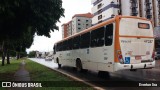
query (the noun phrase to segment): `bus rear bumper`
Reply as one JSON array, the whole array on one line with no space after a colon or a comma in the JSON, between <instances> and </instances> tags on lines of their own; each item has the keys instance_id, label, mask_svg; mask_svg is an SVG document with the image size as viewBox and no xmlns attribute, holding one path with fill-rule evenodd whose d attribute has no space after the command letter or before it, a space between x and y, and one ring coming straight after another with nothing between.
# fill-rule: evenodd
<instances>
[{"instance_id":1,"label":"bus rear bumper","mask_svg":"<svg viewBox=\"0 0 160 90\"><path fill-rule=\"evenodd\" d=\"M154 68L155 66L155 61L151 62L144 63L134 64L125 64L115 63L114 66L114 71L124 70L127 69L131 70L134 69L145 69Z\"/></svg>"}]
</instances>

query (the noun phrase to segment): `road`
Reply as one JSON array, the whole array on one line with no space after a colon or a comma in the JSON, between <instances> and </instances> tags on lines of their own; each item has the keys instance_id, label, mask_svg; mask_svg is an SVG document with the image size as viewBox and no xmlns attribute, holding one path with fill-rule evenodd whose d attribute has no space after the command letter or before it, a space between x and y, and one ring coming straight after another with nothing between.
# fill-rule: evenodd
<instances>
[{"instance_id":1,"label":"road","mask_svg":"<svg viewBox=\"0 0 160 90\"><path fill-rule=\"evenodd\" d=\"M156 67L153 69L147 69L137 70L136 72L126 71L128 70L124 71L120 71L115 73L110 73L110 79L109 79L105 77L97 77L97 73L99 72L94 71L90 71L82 73L76 72L76 70L71 67L64 66L60 69L57 68L57 64L52 61L46 61L43 59L30 58L31 60L41 64L48 67L52 69L54 69L67 73L71 75L79 78L83 80L93 84L97 86L102 87L107 90L143 90L141 89L146 90L160 90L160 87L106 87L107 84L111 82L124 81L129 81L127 82L134 81L160 81L160 60L157 60L156 63ZM128 84L124 86L130 85ZM159 82L158 84L160 84Z\"/></svg>"}]
</instances>

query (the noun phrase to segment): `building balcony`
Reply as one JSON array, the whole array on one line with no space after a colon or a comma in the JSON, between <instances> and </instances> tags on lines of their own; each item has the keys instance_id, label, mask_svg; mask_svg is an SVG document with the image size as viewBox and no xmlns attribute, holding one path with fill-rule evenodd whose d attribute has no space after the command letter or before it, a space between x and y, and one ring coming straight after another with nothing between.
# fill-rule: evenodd
<instances>
[{"instance_id":1,"label":"building balcony","mask_svg":"<svg viewBox=\"0 0 160 90\"><path fill-rule=\"evenodd\" d=\"M146 10L145 8L146 12L148 10L152 10L152 7L150 6L146 6Z\"/></svg>"},{"instance_id":2,"label":"building balcony","mask_svg":"<svg viewBox=\"0 0 160 90\"><path fill-rule=\"evenodd\" d=\"M137 3L137 0L130 0L130 3Z\"/></svg>"},{"instance_id":3,"label":"building balcony","mask_svg":"<svg viewBox=\"0 0 160 90\"><path fill-rule=\"evenodd\" d=\"M147 20L148 19L151 19L152 17L152 15L146 15Z\"/></svg>"},{"instance_id":4,"label":"building balcony","mask_svg":"<svg viewBox=\"0 0 160 90\"><path fill-rule=\"evenodd\" d=\"M152 13L150 12L146 12L146 15L152 15Z\"/></svg>"},{"instance_id":5,"label":"building balcony","mask_svg":"<svg viewBox=\"0 0 160 90\"><path fill-rule=\"evenodd\" d=\"M138 5L136 4L131 4L131 7L129 8L138 8Z\"/></svg>"},{"instance_id":6,"label":"building balcony","mask_svg":"<svg viewBox=\"0 0 160 90\"><path fill-rule=\"evenodd\" d=\"M131 14L131 16L137 16L138 14L138 13L137 9L132 9Z\"/></svg>"}]
</instances>

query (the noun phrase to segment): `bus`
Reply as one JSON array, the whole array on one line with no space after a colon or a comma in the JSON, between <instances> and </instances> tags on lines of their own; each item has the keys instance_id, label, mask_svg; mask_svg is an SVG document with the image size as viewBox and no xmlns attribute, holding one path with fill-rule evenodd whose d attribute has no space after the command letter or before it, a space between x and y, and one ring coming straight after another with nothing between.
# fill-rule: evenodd
<instances>
[{"instance_id":1,"label":"bus","mask_svg":"<svg viewBox=\"0 0 160 90\"><path fill-rule=\"evenodd\" d=\"M103 22L91 27L76 34L66 38L54 44L54 62L57 63L59 68L63 65L68 66L74 67L79 71L83 70L83 69L100 71L104 72L114 72L122 70L129 70L134 71L138 69L148 69L153 68L155 67L154 52L154 39L152 22L151 21L144 18L137 17L133 16L120 16L118 15L113 18Z\"/></svg>"}]
</instances>

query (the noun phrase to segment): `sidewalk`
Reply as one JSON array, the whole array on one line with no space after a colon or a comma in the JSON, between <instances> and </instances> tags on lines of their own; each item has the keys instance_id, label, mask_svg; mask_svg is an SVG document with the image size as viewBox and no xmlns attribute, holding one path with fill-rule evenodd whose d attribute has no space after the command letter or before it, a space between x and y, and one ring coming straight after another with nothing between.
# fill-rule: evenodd
<instances>
[{"instance_id":1,"label":"sidewalk","mask_svg":"<svg viewBox=\"0 0 160 90\"><path fill-rule=\"evenodd\" d=\"M25 63L23 60L19 67L19 69L14 75L14 81L22 81L23 84L23 81L30 81L30 78L29 73L25 68ZM31 90L31 88L16 88L12 87L14 88L9 88L6 90Z\"/></svg>"}]
</instances>

